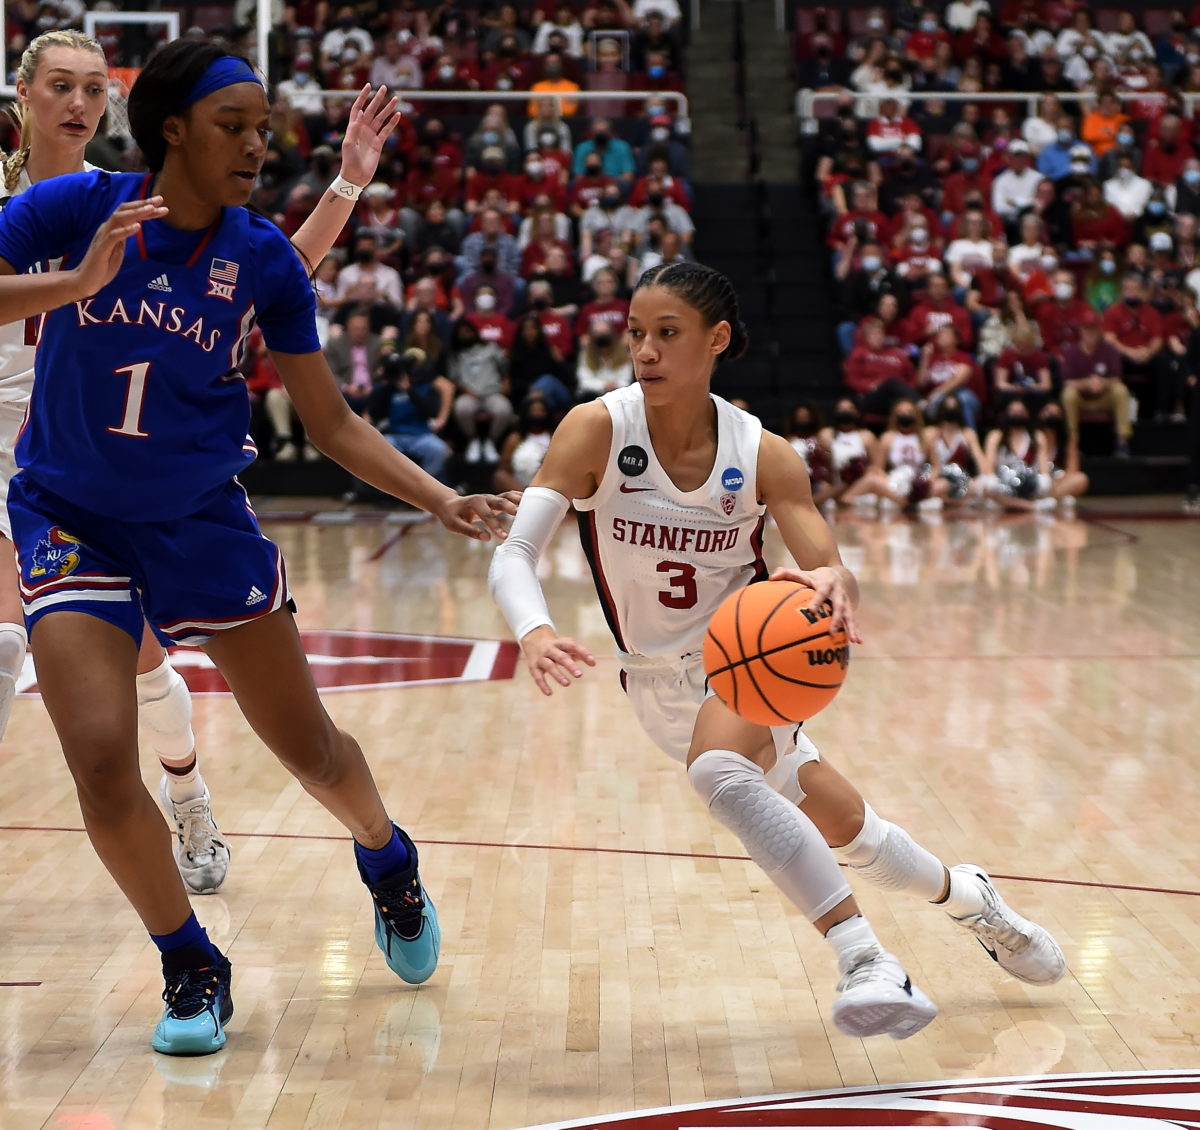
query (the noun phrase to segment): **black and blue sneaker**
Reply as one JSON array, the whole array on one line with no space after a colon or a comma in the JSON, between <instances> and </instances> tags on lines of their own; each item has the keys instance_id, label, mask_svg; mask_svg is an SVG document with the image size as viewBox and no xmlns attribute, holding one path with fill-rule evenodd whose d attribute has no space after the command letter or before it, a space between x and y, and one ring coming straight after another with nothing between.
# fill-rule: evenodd
<instances>
[{"instance_id":1,"label":"black and blue sneaker","mask_svg":"<svg viewBox=\"0 0 1200 1130\"><path fill-rule=\"evenodd\" d=\"M226 1039L224 1027L233 1015L234 1009L231 993L231 964L214 946L214 958L205 966L164 971L165 985L163 996L166 1006L163 1016L155 1030L151 1043L153 1049L165 1055L192 1056L212 1054L224 1046Z\"/></svg>"},{"instance_id":2,"label":"black and blue sneaker","mask_svg":"<svg viewBox=\"0 0 1200 1130\"><path fill-rule=\"evenodd\" d=\"M408 851L410 862L404 872L372 884L357 859L360 877L372 896L375 913L375 939L388 965L401 979L410 984L421 984L432 976L437 966L440 949L440 928L435 907L421 883L418 872L417 849L405 832L396 826L397 833Z\"/></svg>"}]
</instances>

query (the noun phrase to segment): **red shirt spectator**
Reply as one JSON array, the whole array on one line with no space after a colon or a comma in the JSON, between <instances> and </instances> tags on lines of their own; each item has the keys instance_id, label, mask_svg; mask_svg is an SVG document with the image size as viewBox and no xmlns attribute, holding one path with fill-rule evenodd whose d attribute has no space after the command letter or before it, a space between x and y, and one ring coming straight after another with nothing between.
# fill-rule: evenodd
<instances>
[{"instance_id":1,"label":"red shirt spectator","mask_svg":"<svg viewBox=\"0 0 1200 1130\"><path fill-rule=\"evenodd\" d=\"M522 255L520 272L523 277L527 277L546 264L546 259L551 249L556 248L560 249L567 258L569 262L574 263L572 247L564 241L555 238L545 239L533 238L523 251Z\"/></svg>"},{"instance_id":2,"label":"red shirt spectator","mask_svg":"<svg viewBox=\"0 0 1200 1130\"><path fill-rule=\"evenodd\" d=\"M544 309L535 311L548 343L557 350L560 356L567 357L572 353L574 346L574 335L569 321L551 309Z\"/></svg>"},{"instance_id":3,"label":"red shirt spectator","mask_svg":"<svg viewBox=\"0 0 1200 1130\"><path fill-rule=\"evenodd\" d=\"M1112 304L1103 312L1102 321L1105 339L1119 349L1142 349L1157 340L1161 344L1164 334L1162 317L1155 308L1142 300L1139 305L1133 306L1126 299ZM1123 290L1128 285L1123 282Z\"/></svg>"},{"instance_id":4,"label":"red shirt spectator","mask_svg":"<svg viewBox=\"0 0 1200 1130\"><path fill-rule=\"evenodd\" d=\"M407 206L422 214L435 199L448 209L457 207L460 181L456 170L446 167L439 167L431 161L427 166L419 160L417 165L410 170L405 179L404 198Z\"/></svg>"},{"instance_id":5,"label":"red shirt spectator","mask_svg":"<svg viewBox=\"0 0 1200 1130\"><path fill-rule=\"evenodd\" d=\"M845 386L857 395L863 395L870 392L882 383L890 379L900 380L909 385L914 385L915 373L911 360L903 350L886 346L874 347L868 344L861 344L854 348L845 361L843 378Z\"/></svg>"},{"instance_id":6,"label":"red shirt spectator","mask_svg":"<svg viewBox=\"0 0 1200 1130\"><path fill-rule=\"evenodd\" d=\"M1021 349L1014 344L1001 352L995 363L995 372L1005 372L1009 384L1024 388L1028 388L1037 384L1041 374L1050 369L1050 358L1043 350L1033 347Z\"/></svg>"},{"instance_id":7,"label":"red shirt spectator","mask_svg":"<svg viewBox=\"0 0 1200 1130\"><path fill-rule=\"evenodd\" d=\"M546 175L542 163L527 162L524 174L518 178L520 207L522 212L528 212L537 197L544 195L550 198L556 212L565 212L567 205L567 191L558 178Z\"/></svg>"},{"instance_id":8,"label":"red shirt spectator","mask_svg":"<svg viewBox=\"0 0 1200 1130\"><path fill-rule=\"evenodd\" d=\"M1079 342L1079 328L1083 317L1096 314L1093 308L1084 298L1073 295L1065 300L1055 297L1040 303L1036 312L1036 318L1042 338L1043 346L1048 351L1061 357L1066 347ZM1069 273L1059 271L1055 279L1069 278Z\"/></svg>"},{"instance_id":9,"label":"red shirt spectator","mask_svg":"<svg viewBox=\"0 0 1200 1130\"><path fill-rule=\"evenodd\" d=\"M960 343L969 347L972 341L971 323L965 310L953 300L948 282L943 276L935 275L929 278L927 295L924 300L911 311L908 321L908 340L915 344L922 344L933 336L939 328L949 325L955 329Z\"/></svg>"},{"instance_id":10,"label":"red shirt spectator","mask_svg":"<svg viewBox=\"0 0 1200 1130\"><path fill-rule=\"evenodd\" d=\"M1142 168L1142 175L1158 185L1170 185L1175 183L1181 175L1186 162L1196 155L1191 146L1179 140L1177 128L1172 136L1161 141L1152 139L1147 143L1144 154Z\"/></svg>"},{"instance_id":11,"label":"red shirt spectator","mask_svg":"<svg viewBox=\"0 0 1200 1130\"><path fill-rule=\"evenodd\" d=\"M679 181L671 176L660 177L651 173L636 180L628 202L630 207L639 208L645 206L650 184L663 192L664 196L672 201L685 211L691 211L691 202Z\"/></svg>"},{"instance_id":12,"label":"red shirt spectator","mask_svg":"<svg viewBox=\"0 0 1200 1130\"><path fill-rule=\"evenodd\" d=\"M968 196L976 193L985 205L991 200L992 174L982 168L971 171L963 170L949 174L943 181L942 210L958 216L966 209Z\"/></svg>"},{"instance_id":13,"label":"red shirt spectator","mask_svg":"<svg viewBox=\"0 0 1200 1130\"><path fill-rule=\"evenodd\" d=\"M598 202L606 188L617 183L614 178L603 175L593 177L584 175L575 179L571 186L569 196L569 206L573 214L580 215L594 202Z\"/></svg>"},{"instance_id":14,"label":"red shirt spectator","mask_svg":"<svg viewBox=\"0 0 1200 1130\"><path fill-rule=\"evenodd\" d=\"M830 248L839 249L854 235L855 224L861 221L866 229L866 239L859 239L859 243L871 241L882 241L882 236L888 225L889 221L883 213L875 210L865 212L847 211L832 222L827 235L827 243Z\"/></svg>"},{"instance_id":15,"label":"red shirt spectator","mask_svg":"<svg viewBox=\"0 0 1200 1130\"><path fill-rule=\"evenodd\" d=\"M903 42L903 53L910 59L919 61L932 60L941 42L953 45L950 35L943 29L937 26L935 21L932 29L926 27L923 19L922 25L908 35Z\"/></svg>"},{"instance_id":16,"label":"red shirt spectator","mask_svg":"<svg viewBox=\"0 0 1200 1130\"><path fill-rule=\"evenodd\" d=\"M528 90L533 80L533 65L525 56L511 59L497 57L482 67L479 77L481 87L486 90L517 91Z\"/></svg>"},{"instance_id":17,"label":"red shirt spectator","mask_svg":"<svg viewBox=\"0 0 1200 1130\"><path fill-rule=\"evenodd\" d=\"M467 321L475 327L482 340L494 342L507 351L511 346L515 331L513 323L505 316L496 312L482 313L476 311L467 315Z\"/></svg>"},{"instance_id":18,"label":"red shirt spectator","mask_svg":"<svg viewBox=\"0 0 1200 1130\"><path fill-rule=\"evenodd\" d=\"M931 246L936 249L940 249L944 242L943 226L936 212L929 208L921 205L919 196L913 194L905 198L902 209L892 217L882 235L888 246L900 248L903 242L900 238L913 224L913 217L920 217L924 219L924 227L928 233Z\"/></svg>"},{"instance_id":19,"label":"red shirt spectator","mask_svg":"<svg viewBox=\"0 0 1200 1130\"><path fill-rule=\"evenodd\" d=\"M880 104L880 114L868 124L866 143L871 153L876 156L891 157L906 144L919 153L922 147L922 136L919 128L913 120L907 117L899 110L897 100L885 97Z\"/></svg>"},{"instance_id":20,"label":"red shirt spectator","mask_svg":"<svg viewBox=\"0 0 1200 1130\"><path fill-rule=\"evenodd\" d=\"M970 388L978 383L978 370L973 358L967 353L956 347L944 348L945 337L938 342L931 342L928 347L930 351L925 369L924 385L920 389L925 395L935 395L941 386L954 379L959 372L961 366L967 366L971 374L960 387Z\"/></svg>"},{"instance_id":21,"label":"red shirt spectator","mask_svg":"<svg viewBox=\"0 0 1200 1130\"><path fill-rule=\"evenodd\" d=\"M503 171L493 172L480 169L467 178L465 199L469 208L474 211L482 205L485 193L493 187L502 193L511 210L519 207L521 194L520 179ZM489 157L485 152L485 161Z\"/></svg>"},{"instance_id":22,"label":"red shirt spectator","mask_svg":"<svg viewBox=\"0 0 1200 1130\"><path fill-rule=\"evenodd\" d=\"M603 301L597 300L586 304L582 307L576 319L575 332L577 336L583 336L587 331L593 319L598 318L611 325L615 335L620 336L625 332L629 309L629 302L619 298L613 298Z\"/></svg>"},{"instance_id":23,"label":"red shirt spectator","mask_svg":"<svg viewBox=\"0 0 1200 1130\"><path fill-rule=\"evenodd\" d=\"M546 177L557 177L565 184L569 179L572 167L572 153L548 146L537 149L537 156L543 161Z\"/></svg>"},{"instance_id":24,"label":"red shirt spectator","mask_svg":"<svg viewBox=\"0 0 1200 1130\"><path fill-rule=\"evenodd\" d=\"M1100 196L1098 191L1085 190L1092 199L1086 200L1072 210L1072 229L1076 244L1107 243L1121 248L1128 242L1129 234L1128 225L1119 211Z\"/></svg>"}]
</instances>

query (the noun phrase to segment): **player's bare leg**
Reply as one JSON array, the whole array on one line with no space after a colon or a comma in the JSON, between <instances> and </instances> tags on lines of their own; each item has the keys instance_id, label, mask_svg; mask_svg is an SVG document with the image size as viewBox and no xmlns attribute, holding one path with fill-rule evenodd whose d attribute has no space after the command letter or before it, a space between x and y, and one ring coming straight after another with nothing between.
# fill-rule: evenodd
<instances>
[{"instance_id":1,"label":"player's bare leg","mask_svg":"<svg viewBox=\"0 0 1200 1130\"><path fill-rule=\"evenodd\" d=\"M178 868L191 892L199 894L214 893L226 879L230 860L230 850L213 817L209 792L201 774L192 727L192 701L184 680L171 666L165 651L147 625L144 631L137 659L137 699L142 733L163 767L158 796L175 833L174 852Z\"/></svg>"},{"instance_id":2,"label":"player's bare leg","mask_svg":"<svg viewBox=\"0 0 1200 1130\"><path fill-rule=\"evenodd\" d=\"M16 696L16 685L26 657L27 639L19 587L19 576L15 564L15 549L8 538L0 534L0 741L4 738Z\"/></svg>"},{"instance_id":3,"label":"player's bare leg","mask_svg":"<svg viewBox=\"0 0 1200 1130\"><path fill-rule=\"evenodd\" d=\"M997 892L984 869L967 863L948 868L903 829L879 817L846 778L825 760L802 764L797 775L804 797L799 806L809 816L836 855L867 880L884 889L910 892L945 910L956 922L973 932L990 956L1013 976L1030 984L1049 984L1061 979L1066 967L1062 951L1048 932L1012 911Z\"/></svg>"},{"instance_id":4,"label":"player's bare leg","mask_svg":"<svg viewBox=\"0 0 1200 1130\"><path fill-rule=\"evenodd\" d=\"M901 1040L916 1033L936 1016L936 1006L910 982L897 960L885 951L856 903L828 845L805 812L769 784L765 773L776 762L776 748L770 731L734 716L718 699L710 698L700 707L688 760L688 779L714 817L737 836L753 860L830 943L837 956L841 978L833 1011L834 1023L846 1034L860 1037L885 1034Z\"/></svg>"},{"instance_id":5,"label":"player's bare leg","mask_svg":"<svg viewBox=\"0 0 1200 1130\"><path fill-rule=\"evenodd\" d=\"M389 817L357 740L336 727L319 698L291 611L281 609L243 626L215 635L204 648L227 681L248 723L303 787L346 827L353 837L360 874L376 903L376 939L392 970L411 984L426 980L435 970L441 938L435 909L419 882L416 846Z\"/></svg>"},{"instance_id":6,"label":"player's bare leg","mask_svg":"<svg viewBox=\"0 0 1200 1130\"><path fill-rule=\"evenodd\" d=\"M64 611L45 615L33 628L33 641L39 688L75 782L85 827L96 852L151 934L166 935L178 929L191 913L186 892L172 859L169 832L141 777L138 760L137 709L134 685L137 649L130 636L110 623L80 612Z\"/></svg>"}]
</instances>

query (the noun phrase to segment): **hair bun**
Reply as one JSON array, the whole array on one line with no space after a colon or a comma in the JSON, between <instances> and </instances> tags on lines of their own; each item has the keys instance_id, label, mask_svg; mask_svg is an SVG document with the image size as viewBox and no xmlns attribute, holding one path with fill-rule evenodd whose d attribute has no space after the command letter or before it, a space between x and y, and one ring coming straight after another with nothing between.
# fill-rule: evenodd
<instances>
[{"instance_id":1,"label":"hair bun","mask_svg":"<svg viewBox=\"0 0 1200 1130\"><path fill-rule=\"evenodd\" d=\"M721 359L729 361L736 360L744 355L749 345L749 332L744 322L738 318L731 322L730 342L726 349L721 355Z\"/></svg>"}]
</instances>

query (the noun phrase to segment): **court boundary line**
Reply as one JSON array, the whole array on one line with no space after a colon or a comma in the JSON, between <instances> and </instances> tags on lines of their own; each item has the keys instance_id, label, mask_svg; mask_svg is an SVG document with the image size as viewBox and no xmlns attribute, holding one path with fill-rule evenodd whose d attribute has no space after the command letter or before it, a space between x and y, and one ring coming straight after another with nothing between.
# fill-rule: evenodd
<instances>
[{"instance_id":1,"label":"court boundary line","mask_svg":"<svg viewBox=\"0 0 1200 1130\"><path fill-rule=\"evenodd\" d=\"M524 850L691 860L751 863L751 858L743 855L584 845L455 840L413 837L415 843L428 846L469 847L499 850ZM1101 881L1011 874L989 871L992 878L1009 881L1138 893L1200 897L1200 890L1113 883ZM309 834L266 832L225 832L224 837L235 838L344 843L346 837L324 834ZM0 832L42 832L86 834L83 827L10 825L0 825Z\"/></svg>"}]
</instances>

